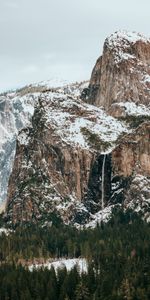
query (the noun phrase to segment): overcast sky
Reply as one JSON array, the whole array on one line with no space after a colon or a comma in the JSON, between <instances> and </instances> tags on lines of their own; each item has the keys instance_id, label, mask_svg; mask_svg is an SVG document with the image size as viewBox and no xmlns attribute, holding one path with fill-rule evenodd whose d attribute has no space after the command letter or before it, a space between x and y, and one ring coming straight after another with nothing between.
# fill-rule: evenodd
<instances>
[{"instance_id":1,"label":"overcast sky","mask_svg":"<svg viewBox=\"0 0 150 300\"><path fill-rule=\"evenodd\" d=\"M90 77L91 72L96 60L102 51L104 39L113 32L120 29L124 29L141 32L150 37L150 0L67 0L0 0L0 91L19 87L32 82L50 79L56 77L73 81L87 79Z\"/></svg>"}]
</instances>

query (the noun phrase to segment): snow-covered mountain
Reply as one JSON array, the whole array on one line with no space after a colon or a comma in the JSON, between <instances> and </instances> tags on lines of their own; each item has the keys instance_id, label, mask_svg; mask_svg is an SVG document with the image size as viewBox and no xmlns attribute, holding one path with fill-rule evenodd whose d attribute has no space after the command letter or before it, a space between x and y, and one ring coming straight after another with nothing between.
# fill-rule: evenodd
<instances>
[{"instance_id":1,"label":"snow-covered mountain","mask_svg":"<svg viewBox=\"0 0 150 300\"><path fill-rule=\"evenodd\" d=\"M131 101L137 104L144 104L149 107L150 87L150 39L145 37L139 33L122 31L118 31L111 35L110 37L106 38L103 49L103 54L98 59L93 70L88 91L88 101L98 106L103 106L106 110L110 109L112 104L122 102L127 102Z\"/></svg>"},{"instance_id":2,"label":"snow-covered mountain","mask_svg":"<svg viewBox=\"0 0 150 300\"><path fill-rule=\"evenodd\" d=\"M36 94L20 97L20 94L17 92L13 92L11 93L7 93L3 95L0 95L0 205L6 199L7 191L8 181L12 168L15 155L16 141L16 137L21 129L29 125L34 112L34 104L37 98Z\"/></svg>"},{"instance_id":3,"label":"snow-covered mountain","mask_svg":"<svg viewBox=\"0 0 150 300\"><path fill-rule=\"evenodd\" d=\"M121 205L132 208L137 211L141 210L148 221L149 217L150 192L149 187L150 165L150 113L149 100L150 92L148 80L150 73L149 67L150 57L150 41L139 34L119 32L106 39L104 46L103 56L99 58L93 70L90 82L74 83L58 83L42 82L38 84L33 84L12 93L7 93L1 96L1 125L3 132L1 140L1 200L5 199L8 185L8 192L5 218L7 222L14 223L31 221L39 222L43 225L48 225L52 214L59 215L65 223L70 224L93 226L99 221L108 219L114 206ZM141 78L148 78L143 82Z\"/></svg>"},{"instance_id":4,"label":"snow-covered mountain","mask_svg":"<svg viewBox=\"0 0 150 300\"><path fill-rule=\"evenodd\" d=\"M91 213L83 202L84 198L95 197L86 194L91 192L88 184L91 165L99 154L110 152L115 146L117 140L123 133L127 133L130 129L125 123L114 118L106 114L104 110L83 102L80 98L82 91L87 87L88 82L71 84L63 87L47 89L38 94L36 88L32 95L34 106L34 113L31 122L20 131L17 138L17 149L13 171L9 184L8 194L11 198L10 203L8 199L8 209L11 216L12 212L14 220L20 219L26 220L26 211L28 215L27 220L32 219L34 210L36 210L36 217L40 218L46 211L50 213L55 209L59 212L66 222L71 221L75 222L75 217L82 212L87 216ZM100 199L100 190L95 201L95 206L101 206ZM24 95L19 99L31 97L31 93ZM22 200L28 198L24 203L24 212L22 212ZM34 209L31 203L31 197L34 198ZM35 194L38 193L38 200L33 194L33 188ZM34 187L29 182L35 181ZM38 201L40 197L43 201Z\"/></svg>"}]
</instances>

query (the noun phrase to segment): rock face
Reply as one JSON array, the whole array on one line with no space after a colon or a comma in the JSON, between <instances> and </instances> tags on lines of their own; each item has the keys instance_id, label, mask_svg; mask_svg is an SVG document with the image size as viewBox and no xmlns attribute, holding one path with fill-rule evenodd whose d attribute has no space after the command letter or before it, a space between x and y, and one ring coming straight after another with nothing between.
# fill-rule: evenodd
<instances>
[{"instance_id":1,"label":"rock face","mask_svg":"<svg viewBox=\"0 0 150 300\"><path fill-rule=\"evenodd\" d=\"M35 221L43 219L44 214L46 221L49 214L55 212L59 213L65 222L82 223L91 218L93 213L97 212L102 206L102 193L104 194L103 201L105 207L109 201L111 190L111 180L110 161L109 156L100 154L108 149L112 148L117 138L124 132L128 132L128 128L119 121L107 115L103 110L87 104L78 99L74 93L67 94L64 89L54 91L46 92L40 95L32 120L31 126L24 128L18 135L15 161L12 174L9 182L7 206L7 217L14 223L25 221ZM103 184L104 177L108 179ZM105 158L105 166L103 167L104 156Z\"/></svg>"},{"instance_id":2,"label":"rock face","mask_svg":"<svg viewBox=\"0 0 150 300\"><path fill-rule=\"evenodd\" d=\"M84 92L83 96L88 102L98 106L103 106L106 110L110 109L111 105L114 103L132 101L138 104L143 104L148 105L150 96L150 40L139 34L122 31L113 34L105 40L102 56L98 59L92 73L89 88Z\"/></svg>"},{"instance_id":3,"label":"rock face","mask_svg":"<svg viewBox=\"0 0 150 300\"><path fill-rule=\"evenodd\" d=\"M56 80L43 82L36 84L32 84L21 89L12 92L4 93L0 95L0 212L1 208L5 207L5 201L7 197L7 190L9 177L12 169L13 163L15 157L16 145L16 138L19 132L22 128L26 128L30 123L34 112L34 106L36 105L39 95L47 91L55 91L55 86L60 86L65 85L64 89L67 91L73 89L76 91L76 88L79 94L80 92L80 86L78 89L76 85L72 87L61 81Z\"/></svg>"},{"instance_id":4,"label":"rock face","mask_svg":"<svg viewBox=\"0 0 150 300\"><path fill-rule=\"evenodd\" d=\"M139 210L146 206L147 212L146 214L149 219L150 197L149 179L150 177L150 122L144 122L131 133L122 138L119 145L112 151L112 186L115 187L111 197L113 201L118 202L124 202L124 206Z\"/></svg>"},{"instance_id":5,"label":"rock face","mask_svg":"<svg viewBox=\"0 0 150 300\"><path fill-rule=\"evenodd\" d=\"M33 128L20 132L19 140L17 146L17 150L13 174L9 183L8 195L9 195L8 209L12 209L13 222L22 221L29 221L40 218L42 214L49 212L50 214L56 208L62 212L64 207L69 205L68 209L68 218L69 216L69 211L73 205L70 205L75 199L79 205L83 198L86 190L90 168L94 156L88 150L77 147L72 147L69 145L63 145L58 136L54 132L53 128L46 129L41 119L41 111L37 109L34 116L33 123ZM30 138L28 142L24 144L22 138L26 139Z\"/></svg>"},{"instance_id":6,"label":"rock face","mask_svg":"<svg viewBox=\"0 0 150 300\"><path fill-rule=\"evenodd\" d=\"M36 101L36 96L32 95L32 96L28 95L28 98L24 97L20 98L18 94L14 92L4 95L0 95L0 205L5 199L6 201L8 181L12 168L13 162L15 155L16 142L16 138L18 131L29 124L33 114L34 110L34 104Z\"/></svg>"},{"instance_id":7,"label":"rock face","mask_svg":"<svg viewBox=\"0 0 150 300\"><path fill-rule=\"evenodd\" d=\"M127 177L134 175L136 173L146 176L150 176L150 122L144 122L136 129L130 134L124 137L123 138L119 145L113 150L112 155L113 165L114 169L114 173L116 173L120 176Z\"/></svg>"},{"instance_id":8,"label":"rock face","mask_svg":"<svg viewBox=\"0 0 150 300\"><path fill-rule=\"evenodd\" d=\"M146 219L150 220L150 120L150 109L149 105L150 87L150 41L139 34L132 33L118 32L106 39L103 54L98 60L93 70L90 83L79 83L52 88L42 85L27 87L21 90L19 95L21 103L25 98L28 104L30 97L34 99L33 119L20 130L17 139L16 153L12 173L9 180L7 203L5 221L15 224L25 222L40 222L42 226L58 216L67 224L95 226L97 221L108 220L112 208L116 205L122 205L124 209L131 208L138 212L140 211Z\"/></svg>"}]
</instances>

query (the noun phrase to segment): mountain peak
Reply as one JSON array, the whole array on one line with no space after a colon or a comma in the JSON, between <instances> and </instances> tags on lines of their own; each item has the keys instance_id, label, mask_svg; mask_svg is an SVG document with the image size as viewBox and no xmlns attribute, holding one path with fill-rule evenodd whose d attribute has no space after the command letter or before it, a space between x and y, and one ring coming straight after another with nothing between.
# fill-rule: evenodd
<instances>
[{"instance_id":1,"label":"mountain peak","mask_svg":"<svg viewBox=\"0 0 150 300\"><path fill-rule=\"evenodd\" d=\"M150 127L149 123L150 117L149 101L150 97L150 41L139 34L123 32L114 33L114 34L105 40L103 54L97 61L92 74L89 86L88 82L84 82L64 85L52 82L42 82L38 84L33 84L11 94L4 95L0 101L3 131L1 135L2 144L0 146L0 189L3 200L7 196L5 219L8 224L18 224L24 222L36 222L45 227L54 215L59 216L65 224L92 226L101 220L108 220L114 205L122 204L125 209L129 207L141 209L146 218L149 218L149 204L150 192L149 188L150 164L150 150L149 145ZM81 94L86 96L90 90L91 103L96 106L84 102Z\"/></svg>"},{"instance_id":2,"label":"mountain peak","mask_svg":"<svg viewBox=\"0 0 150 300\"><path fill-rule=\"evenodd\" d=\"M150 39L145 37L140 33L124 31L119 31L114 33L107 38L106 39L104 44L103 53L101 57L99 57L93 70L91 77L87 99L89 102L98 106L102 106L108 111L114 103L127 102L131 101L135 103L148 105L150 96Z\"/></svg>"},{"instance_id":3,"label":"mountain peak","mask_svg":"<svg viewBox=\"0 0 150 300\"><path fill-rule=\"evenodd\" d=\"M144 36L143 34L135 32L135 31L120 30L115 32L108 37L106 38L105 43L111 48L117 47L122 45L123 42L124 46L129 47L129 44L134 44L138 42L146 43L150 43L150 39Z\"/></svg>"}]
</instances>

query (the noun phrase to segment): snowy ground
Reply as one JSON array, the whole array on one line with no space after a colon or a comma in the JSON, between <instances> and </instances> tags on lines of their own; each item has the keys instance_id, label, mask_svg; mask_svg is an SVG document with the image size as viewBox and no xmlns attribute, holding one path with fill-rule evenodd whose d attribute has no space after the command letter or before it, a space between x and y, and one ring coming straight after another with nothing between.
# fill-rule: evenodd
<instances>
[{"instance_id":1,"label":"snowy ground","mask_svg":"<svg viewBox=\"0 0 150 300\"><path fill-rule=\"evenodd\" d=\"M115 206L113 205L111 206L109 206L100 211L99 210L96 214L92 215L91 216L92 220L83 227L88 228L95 228L97 225L98 223L100 226L101 222L107 223L110 220L112 211L112 208Z\"/></svg>"},{"instance_id":2,"label":"snowy ground","mask_svg":"<svg viewBox=\"0 0 150 300\"><path fill-rule=\"evenodd\" d=\"M35 270L33 269L48 268L50 271L51 267L54 267L55 271L57 272L58 269L62 269L62 268L66 267L67 271L69 271L75 267L76 265L80 273L86 273L88 268L87 262L86 259L82 258L74 258L72 259L64 259L56 260L52 262L48 262L44 264L39 264L31 265L29 268L30 272L31 271Z\"/></svg>"},{"instance_id":3,"label":"snowy ground","mask_svg":"<svg viewBox=\"0 0 150 300\"><path fill-rule=\"evenodd\" d=\"M8 235L10 235L8 234L12 231L5 228L0 228L0 236L3 234Z\"/></svg>"}]
</instances>

